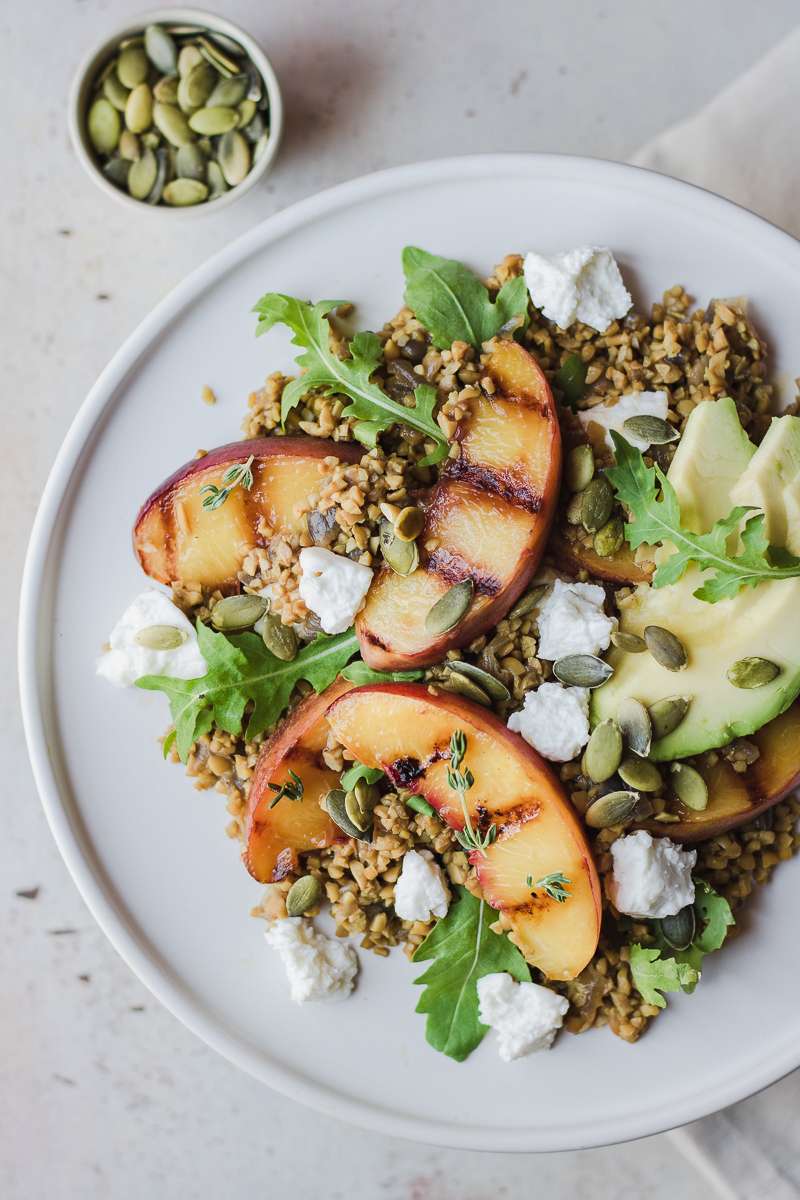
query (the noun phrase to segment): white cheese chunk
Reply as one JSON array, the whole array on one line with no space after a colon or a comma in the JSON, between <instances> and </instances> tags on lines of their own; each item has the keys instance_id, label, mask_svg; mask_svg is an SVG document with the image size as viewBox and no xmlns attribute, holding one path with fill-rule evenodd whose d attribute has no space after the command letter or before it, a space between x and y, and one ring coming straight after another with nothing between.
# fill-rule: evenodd
<instances>
[{"instance_id":1,"label":"white cheese chunk","mask_svg":"<svg viewBox=\"0 0 800 1200\"><path fill-rule=\"evenodd\" d=\"M550 1048L569 1006L567 999L546 987L531 982L517 982L509 974L503 972L485 975L477 983L479 1002L479 1017L482 1023L491 1027L496 1032L498 1051L501 1059L508 1062L533 1052Z\"/></svg>"},{"instance_id":2,"label":"white cheese chunk","mask_svg":"<svg viewBox=\"0 0 800 1200\"><path fill-rule=\"evenodd\" d=\"M109 648L97 661L97 674L119 687L131 686L140 678L149 674L163 674L182 679L198 678L206 674L207 664L199 649L196 631L187 618L166 595L154 589L147 589L135 598L109 634ZM152 626L168 626L179 630L184 639L179 646L166 650L156 650L141 644L136 638L141 631Z\"/></svg>"},{"instance_id":3,"label":"white cheese chunk","mask_svg":"<svg viewBox=\"0 0 800 1200\"><path fill-rule=\"evenodd\" d=\"M522 709L509 715L508 728L521 734L524 740L546 758L556 762L566 762L576 757L589 738L588 689L549 682L541 684L538 688L526 693Z\"/></svg>"},{"instance_id":4,"label":"white cheese chunk","mask_svg":"<svg viewBox=\"0 0 800 1200\"><path fill-rule=\"evenodd\" d=\"M558 578L538 609L538 657L553 661L570 654L583 653L596 655L608 648L612 633L617 629L617 621L604 612L605 591L601 586L583 583L566 583Z\"/></svg>"},{"instance_id":5,"label":"white cheese chunk","mask_svg":"<svg viewBox=\"0 0 800 1200\"><path fill-rule=\"evenodd\" d=\"M533 252L526 254L524 265L525 279L532 301L545 317L564 329L579 321L602 333L616 320L626 315L632 304L632 299L624 285L619 268L608 248L586 246L548 256Z\"/></svg>"},{"instance_id":6,"label":"white cheese chunk","mask_svg":"<svg viewBox=\"0 0 800 1200\"><path fill-rule=\"evenodd\" d=\"M299 593L306 606L319 617L324 632L330 634L342 633L352 626L355 617L362 607L373 576L371 569L344 556L336 554L323 547L307 547L300 550L299 560L302 573L299 585Z\"/></svg>"},{"instance_id":7,"label":"white cheese chunk","mask_svg":"<svg viewBox=\"0 0 800 1200\"><path fill-rule=\"evenodd\" d=\"M394 905L397 916L407 921L428 921L433 916L441 918L446 915L449 905L449 892L444 881L442 871L429 851L410 850L403 856L401 872L394 886Z\"/></svg>"},{"instance_id":8,"label":"white cheese chunk","mask_svg":"<svg viewBox=\"0 0 800 1200\"><path fill-rule=\"evenodd\" d=\"M605 430L605 443L612 452L614 448L610 435L611 430L618 432L632 445L645 452L651 444L644 439L632 434L623 427L625 420L631 417L643 415L650 415L666 420L668 412L668 397L666 392L660 391L649 392L641 391L620 396L614 403L603 403L577 413L580 422L586 429L591 424L596 424Z\"/></svg>"},{"instance_id":9,"label":"white cheese chunk","mask_svg":"<svg viewBox=\"0 0 800 1200\"><path fill-rule=\"evenodd\" d=\"M618 911L627 915L649 918L660 918L673 915L694 902L695 890L692 874L697 858L697 851L686 851L666 837L654 838L644 830L618 838L611 846L613 872L608 883L609 896Z\"/></svg>"},{"instance_id":10,"label":"white cheese chunk","mask_svg":"<svg viewBox=\"0 0 800 1200\"><path fill-rule=\"evenodd\" d=\"M358 969L358 959L354 949L339 939L332 939L317 931L309 920L302 917L291 917L271 922L265 933L266 942L279 953L286 971L292 1000L299 1004L308 1001L347 997L352 990Z\"/></svg>"}]
</instances>

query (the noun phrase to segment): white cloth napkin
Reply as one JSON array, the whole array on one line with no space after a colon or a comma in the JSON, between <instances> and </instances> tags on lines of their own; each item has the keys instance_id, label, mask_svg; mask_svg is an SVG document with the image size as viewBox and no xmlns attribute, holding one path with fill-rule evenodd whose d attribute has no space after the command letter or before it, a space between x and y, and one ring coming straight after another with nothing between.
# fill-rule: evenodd
<instances>
[{"instance_id":1,"label":"white cloth napkin","mask_svg":"<svg viewBox=\"0 0 800 1200\"><path fill-rule=\"evenodd\" d=\"M800 26L697 114L665 131L638 151L631 162L701 185L759 213L795 236L800 238L800 134L797 127L800 110Z\"/></svg>"},{"instance_id":2,"label":"white cloth napkin","mask_svg":"<svg viewBox=\"0 0 800 1200\"><path fill-rule=\"evenodd\" d=\"M631 162L692 182L723 195L756 212L800 238L800 138L797 121L800 110L800 27L694 116L669 129L644 146ZM676 1148L695 1166L721 1200L798 1200L800 1195L795 1172L800 1146L796 1100L800 1095L800 1071L760 1097L668 1134Z\"/></svg>"}]
</instances>

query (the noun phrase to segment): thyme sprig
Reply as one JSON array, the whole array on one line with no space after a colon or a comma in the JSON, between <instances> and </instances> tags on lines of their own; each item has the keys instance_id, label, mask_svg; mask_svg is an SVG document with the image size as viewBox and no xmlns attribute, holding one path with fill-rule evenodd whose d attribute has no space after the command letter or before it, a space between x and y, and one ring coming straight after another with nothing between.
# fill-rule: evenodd
<instances>
[{"instance_id":1,"label":"thyme sprig","mask_svg":"<svg viewBox=\"0 0 800 1200\"><path fill-rule=\"evenodd\" d=\"M234 464L226 471L222 479L222 488L210 482L202 486L199 491L204 495L202 503L202 508L207 511L213 511L222 506L236 487L241 486L250 491L253 486L252 464L255 456L250 455L246 462Z\"/></svg>"},{"instance_id":2,"label":"thyme sprig","mask_svg":"<svg viewBox=\"0 0 800 1200\"><path fill-rule=\"evenodd\" d=\"M554 872L543 877L534 884L531 875L527 875L527 886L533 890L541 890L558 903L563 903L572 897L567 885L571 883L570 879L561 872Z\"/></svg>"},{"instance_id":3,"label":"thyme sprig","mask_svg":"<svg viewBox=\"0 0 800 1200\"><path fill-rule=\"evenodd\" d=\"M271 809L275 807L282 798L287 797L291 800L298 801L302 799L304 794L304 786L301 779L291 768L289 772L290 779L279 785L271 782L268 783L268 787L277 794L271 801L269 807Z\"/></svg>"},{"instance_id":4,"label":"thyme sprig","mask_svg":"<svg viewBox=\"0 0 800 1200\"><path fill-rule=\"evenodd\" d=\"M467 747L467 738L462 730L454 730L450 742L450 765L447 772L448 786L458 794L464 819L464 829L455 834L456 840L467 851L475 850L484 853L487 847L496 840L496 825L492 824L484 835L473 827L466 801L466 792L474 785L474 776L468 767L463 772L459 769L463 762Z\"/></svg>"}]
</instances>

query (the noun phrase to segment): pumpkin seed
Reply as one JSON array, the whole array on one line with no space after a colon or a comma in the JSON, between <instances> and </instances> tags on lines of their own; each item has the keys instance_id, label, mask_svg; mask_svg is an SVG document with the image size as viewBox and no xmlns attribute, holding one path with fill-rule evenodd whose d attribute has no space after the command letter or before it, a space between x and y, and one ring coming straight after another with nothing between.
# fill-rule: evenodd
<instances>
[{"instance_id":1,"label":"pumpkin seed","mask_svg":"<svg viewBox=\"0 0 800 1200\"><path fill-rule=\"evenodd\" d=\"M114 157L106 161L102 168L103 174L116 186L120 188L126 188L131 165L130 161L122 157Z\"/></svg>"},{"instance_id":2,"label":"pumpkin seed","mask_svg":"<svg viewBox=\"0 0 800 1200\"><path fill-rule=\"evenodd\" d=\"M509 613L507 619L512 620L526 616L538 606L544 594L547 589L545 585L540 585L531 589L521 597L512 608Z\"/></svg>"},{"instance_id":3,"label":"pumpkin seed","mask_svg":"<svg viewBox=\"0 0 800 1200\"><path fill-rule=\"evenodd\" d=\"M253 149L252 160L254 164L257 163L266 150L269 142L269 137L268 132L264 132L255 144Z\"/></svg>"},{"instance_id":4,"label":"pumpkin seed","mask_svg":"<svg viewBox=\"0 0 800 1200\"><path fill-rule=\"evenodd\" d=\"M148 58L160 73L164 75L174 75L177 70L177 50L176 45L172 37L162 26L153 24L147 27L144 32L144 47Z\"/></svg>"},{"instance_id":5,"label":"pumpkin seed","mask_svg":"<svg viewBox=\"0 0 800 1200\"><path fill-rule=\"evenodd\" d=\"M581 653L565 655L553 663L553 672L558 680L567 685L588 688L596 688L608 680L614 672L612 667L600 658L594 655Z\"/></svg>"},{"instance_id":6,"label":"pumpkin seed","mask_svg":"<svg viewBox=\"0 0 800 1200\"><path fill-rule=\"evenodd\" d=\"M407 506L401 510L394 523L394 530L395 536L404 542L410 542L415 540L424 529L425 517L423 511L415 506Z\"/></svg>"},{"instance_id":7,"label":"pumpkin seed","mask_svg":"<svg viewBox=\"0 0 800 1200\"><path fill-rule=\"evenodd\" d=\"M163 651L176 649L187 641L188 637L187 632L176 627L162 624L157 624L140 629L135 635L134 639L138 645L149 649Z\"/></svg>"},{"instance_id":8,"label":"pumpkin seed","mask_svg":"<svg viewBox=\"0 0 800 1200\"><path fill-rule=\"evenodd\" d=\"M380 521L379 534L379 542L382 555L389 567L396 573L403 576L411 575L417 568L419 564L419 556L416 542L404 542L395 536L394 525L384 518Z\"/></svg>"},{"instance_id":9,"label":"pumpkin seed","mask_svg":"<svg viewBox=\"0 0 800 1200\"><path fill-rule=\"evenodd\" d=\"M298 646L298 638L293 628L284 624L276 614L266 613L263 619L261 630L262 639L266 648L279 659L283 661L291 661L296 657Z\"/></svg>"},{"instance_id":10,"label":"pumpkin seed","mask_svg":"<svg viewBox=\"0 0 800 1200\"><path fill-rule=\"evenodd\" d=\"M321 885L318 879L310 874L301 877L294 882L289 890L285 901L288 917L299 917L311 909L320 901L322 893Z\"/></svg>"},{"instance_id":11,"label":"pumpkin seed","mask_svg":"<svg viewBox=\"0 0 800 1200\"><path fill-rule=\"evenodd\" d=\"M204 59L185 76L181 77L178 85L177 94L178 105L184 113L190 113L200 109L205 106L219 76L215 70Z\"/></svg>"},{"instance_id":12,"label":"pumpkin seed","mask_svg":"<svg viewBox=\"0 0 800 1200\"><path fill-rule=\"evenodd\" d=\"M781 668L772 661L757 657L746 657L734 663L727 671L727 679L734 687L742 689L753 689L762 687L773 681L781 672Z\"/></svg>"},{"instance_id":13,"label":"pumpkin seed","mask_svg":"<svg viewBox=\"0 0 800 1200\"><path fill-rule=\"evenodd\" d=\"M260 101L266 104L267 98L264 90L262 78L255 66L250 60L246 60L244 67L244 71L248 78L248 87L247 98L257 103Z\"/></svg>"},{"instance_id":14,"label":"pumpkin seed","mask_svg":"<svg viewBox=\"0 0 800 1200\"><path fill-rule=\"evenodd\" d=\"M227 107L203 107L194 112L189 118L189 126L196 133L207 136L217 136L235 128L238 120L238 114L235 109Z\"/></svg>"},{"instance_id":15,"label":"pumpkin seed","mask_svg":"<svg viewBox=\"0 0 800 1200\"><path fill-rule=\"evenodd\" d=\"M156 178L150 193L146 196L145 201L148 205L157 205L161 199L169 168L169 157L165 148L160 147L156 150L157 170Z\"/></svg>"},{"instance_id":16,"label":"pumpkin seed","mask_svg":"<svg viewBox=\"0 0 800 1200\"><path fill-rule=\"evenodd\" d=\"M180 177L173 180L164 187L163 198L168 205L175 207L191 206L206 201L209 189L204 182L194 179Z\"/></svg>"},{"instance_id":17,"label":"pumpkin seed","mask_svg":"<svg viewBox=\"0 0 800 1200\"><path fill-rule=\"evenodd\" d=\"M257 111L256 104L254 100L246 98L238 105L238 114L237 128L242 129L248 126L255 116Z\"/></svg>"},{"instance_id":18,"label":"pumpkin seed","mask_svg":"<svg viewBox=\"0 0 800 1200\"><path fill-rule=\"evenodd\" d=\"M663 938L674 950L681 951L687 949L694 939L696 928L696 917L694 905L687 905L676 914L661 918L657 923Z\"/></svg>"},{"instance_id":19,"label":"pumpkin seed","mask_svg":"<svg viewBox=\"0 0 800 1200\"><path fill-rule=\"evenodd\" d=\"M678 440L679 432L667 421L653 415L643 414L625 419L623 423L623 431L645 442L649 445L662 445Z\"/></svg>"},{"instance_id":20,"label":"pumpkin seed","mask_svg":"<svg viewBox=\"0 0 800 1200\"><path fill-rule=\"evenodd\" d=\"M659 626L651 625L644 629L644 638L648 649L653 658L662 666L671 671L677 672L683 670L687 665L688 658L686 650L681 641L670 631Z\"/></svg>"},{"instance_id":21,"label":"pumpkin seed","mask_svg":"<svg viewBox=\"0 0 800 1200\"><path fill-rule=\"evenodd\" d=\"M125 48L121 53L117 62L116 73L121 84L128 89L133 89L146 80L148 74L149 66L145 50L140 46L132 45Z\"/></svg>"},{"instance_id":22,"label":"pumpkin seed","mask_svg":"<svg viewBox=\"0 0 800 1200\"><path fill-rule=\"evenodd\" d=\"M153 107L153 120L156 126L168 141L175 147L179 147L193 141L192 132L184 115L178 107L158 102Z\"/></svg>"},{"instance_id":23,"label":"pumpkin seed","mask_svg":"<svg viewBox=\"0 0 800 1200\"><path fill-rule=\"evenodd\" d=\"M207 163L206 170L206 180L210 189L209 194L209 200L214 200L223 194L228 190L228 186L225 181L222 171L218 163L212 160Z\"/></svg>"},{"instance_id":24,"label":"pumpkin seed","mask_svg":"<svg viewBox=\"0 0 800 1200\"><path fill-rule=\"evenodd\" d=\"M101 97L95 100L88 112L87 121L87 128L89 137L96 152L100 154L110 155L116 148L120 137L121 123L119 114L113 105L105 98Z\"/></svg>"},{"instance_id":25,"label":"pumpkin seed","mask_svg":"<svg viewBox=\"0 0 800 1200\"><path fill-rule=\"evenodd\" d=\"M695 811L702 811L706 809L709 797L708 788L703 776L695 768L688 764L679 762L671 764L671 785L676 796L685 807Z\"/></svg>"},{"instance_id":26,"label":"pumpkin seed","mask_svg":"<svg viewBox=\"0 0 800 1200\"><path fill-rule=\"evenodd\" d=\"M446 633L456 627L463 618L471 605L474 593L474 585L471 578L467 578L449 588L432 607L427 614L425 620L425 627L428 632L435 635Z\"/></svg>"},{"instance_id":27,"label":"pumpkin seed","mask_svg":"<svg viewBox=\"0 0 800 1200\"><path fill-rule=\"evenodd\" d=\"M232 631L251 628L267 611L267 602L265 598L250 594L242 594L222 598L216 603L211 611L211 623L216 629L224 631Z\"/></svg>"},{"instance_id":28,"label":"pumpkin seed","mask_svg":"<svg viewBox=\"0 0 800 1200\"><path fill-rule=\"evenodd\" d=\"M588 485L594 477L595 467L594 453L590 444L582 444L572 448L567 455L564 471L565 481L570 491L575 493L582 492Z\"/></svg>"},{"instance_id":29,"label":"pumpkin seed","mask_svg":"<svg viewBox=\"0 0 800 1200\"><path fill-rule=\"evenodd\" d=\"M178 178L195 180L205 183L207 161L205 156L195 142L178 148L175 159L176 171Z\"/></svg>"},{"instance_id":30,"label":"pumpkin seed","mask_svg":"<svg viewBox=\"0 0 800 1200\"><path fill-rule=\"evenodd\" d=\"M690 697L676 696L662 699L653 703L649 708L648 712L652 725L653 738L658 740L667 736L675 730L682 722L688 710L691 701Z\"/></svg>"},{"instance_id":31,"label":"pumpkin seed","mask_svg":"<svg viewBox=\"0 0 800 1200\"><path fill-rule=\"evenodd\" d=\"M240 74L240 64L225 54L216 43L205 36L199 36L196 43L202 55L223 75L227 77L232 77Z\"/></svg>"},{"instance_id":32,"label":"pumpkin seed","mask_svg":"<svg viewBox=\"0 0 800 1200\"><path fill-rule=\"evenodd\" d=\"M371 828L373 811L378 799L378 794L374 787L370 786L362 779L357 782L353 790L345 793L345 811L352 824L363 833Z\"/></svg>"},{"instance_id":33,"label":"pumpkin seed","mask_svg":"<svg viewBox=\"0 0 800 1200\"><path fill-rule=\"evenodd\" d=\"M218 159L226 182L232 187L242 182L250 170L251 160L250 148L247 141L238 130L230 130L222 135L218 147Z\"/></svg>"},{"instance_id":34,"label":"pumpkin seed","mask_svg":"<svg viewBox=\"0 0 800 1200\"><path fill-rule=\"evenodd\" d=\"M621 517L614 515L594 534L593 547L596 553L602 557L611 557L620 549L624 541L624 526Z\"/></svg>"},{"instance_id":35,"label":"pumpkin seed","mask_svg":"<svg viewBox=\"0 0 800 1200\"><path fill-rule=\"evenodd\" d=\"M131 164L127 184L130 195L136 200L145 200L149 195L155 184L158 171L158 161L155 153L148 147L143 150L138 160Z\"/></svg>"},{"instance_id":36,"label":"pumpkin seed","mask_svg":"<svg viewBox=\"0 0 800 1200\"><path fill-rule=\"evenodd\" d=\"M215 107L219 106L235 108L245 99L248 87L248 78L244 73L228 78L218 78L216 83L206 103L208 107Z\"/></svg>"},{"instance_id":37,"label":"pumpkin seed","mask_svg":"<svg viewBox=\"0 0 800 1200\"><path fill-rule=\"evenodd\" d=\"M153 94L147 83L141 83L130 92L125 111L125 122L128 129L134 134L142 133L151 125L153 117Z\"/></svg>"},{"instance_id":38,"label":"pumpkin seed","mask_svg":"<svg viewBox=\"0 0 800 1200\"><path fill-rule=\"evenodd\" d=\"M119 145L119 152L122 158L131 161L137 160L141 155L141 144L139 138L128 129L124 129L121 134Z\"/></svg>"},{"instance_id":39,"label":"pumpkin seed","mask_svg":"<svg viewBox=\"0 0 800 1200\"><path fill-rule=\"evenodd\" d=\"M594 477L581 494L581 523L588 532L595 532L601 529L609 519L613 510L614 494L611 486L605 476Z\"/></svg>"},{"instance_id":40,"label":"pumpkin seed","mask_svg":"<svg viewBox=\"0 0 800 1200\"><path fill-rule=\"evenodd\" d=\"M370 840L364 837L365 831L354 824L347 812L346 805L347 793L342 789L333 789L327 793L323 805L328 814L336 825L349 837L361 840Z\"/></svg>"},{"instance_id":41,"label":"pumpkin seed","mask_svg":"<svg viewBox=\"0 0 800 1200\"><path fill-rule=\"evenodd\" d=\"M177 71L179 76L183 77L187 75L198 65L205 60L197 47L193 44L189 43L182 46L177 59Z\"/></svg>"},{"instance_id":42,"label":"pumpkin seed","mask_svg":"<svg viewBox=\"0 0 800 1200\"><path fill-rule=\"evenodd\" d=\"M622 759L623 749L622 735L615 721L606 719L594 728L584 753L584 764L586 773L594 782L601 783L615 774Z\"/></svg>"},{"instance_id":43,"label":"pumpkin seed","mask_svg":"<svg viewBox=\"0 0 800 1200\"><path fill-rule=\"evenodd\" d=\"M444 691L460 695L484 706L491 707L491 700L488 694L475 682L467 676L455 671L448 671L443 680L437 685Z\"/></svg>"},{"instance_id":44,"label":"pumpkin seed","mask_svg":"<svg viewBox=\"0 0 800 1200\"><path fill-rule=\"evenodd\" d=\"M103 82L102 88L104 97L120 112L124 112L129 94L129 89L124 86L120 81L116 71L112 70L107 76Z\"/></svg>"},{"instance_id":45,"label":"pumpkin seed","mask_svg":"<svg viewBox=\"0 0 800 1200\"><path fill-rule=\"evenodd\" d=\"M625 824L632 819L636 813L639 800L638 793L626 790L616 790L608 793L600 797L591 804L584 815L585 822L592 828L603 829Z\"/></svg>"},{"instance_id":46,"label":"pumpkin seed","mask_svg":"<svg viewBox=\"0 0 800 1200\"><path fill-rule=\"evenodd\" d=\"M260 112L257 112L252 119L243 130L244 134L249 141L254 144L258 142L268 131L268 126L264 118Z\"/></svg>"},{"instance_id":47,"label":"pumpkin seed","mask_svg":"<svg viewBox=\"0 0 800 1200\"><path fill-rule=\"evenodd\" d=\"M487 695L496 701L503 702L510 699L511 694L506 686L492 674L473 664L456 660L448 663L448 667L451 671L469 678L476 682Z\"/></svg>"},{"instance_id":48,"label":"pumpkin seed","mask_svg":"<svg viewBox=\"0 0 800 1200\"><path fill-rule=\"evenodd\" d=\"M336 517L336 510L333 506L326 509L313 509L307 514L306 523L308 532L314 544L319 546L328 547L335 541L340 529Z\"/></svg>"},{"instance_id":49,"label":"pumpkin seed","mask_svg":"<svg viewBox=\"0 0 800 1200\"><path fill-rule=\"evenodd\" d=\"M178 101L178 79L174 76L165 76L158 80L153 86L153 94L155 100L166 104L175 105Z\"/></svg>"},{"instance_id":50,"label":"pumpkin seed","mask_svg":"<svg viewBox=\"0 0 800 1200\"><path fill-rule=\"evenodd\" d=\"M155 129L150 129L144 133L141 137L142 144L150 149L157 150L161 141L159 133Z\"/></svg>"},{"instance_id":51,"label":"pumpkin seed","mask_svg":"<svg viewBox=\"0 0 800 1200\"><path fill-rule=\"evenodd\" d=\"M644 705L634 698L625 698L618 708L616 719L624 740L631 751L642 758L646 758L650 751L652 740L652 724L650 716ZM630 780L625 780L633 786L638 786Z\"/></svg>"},{"instance_id":52,"label":"pumpkin seed","mask_svg":"<svg viewBox=\"0 0 800 1200\"><path fill-rule=\"evenodd\" d=\"M663 783L661 775L656 766L645 759L637 756L632 755L623 759L618 768L618 773L623 782L633 789L643 792L657 792L661 790Z\"/></svg>"},{"instance_id":53,"label":"pumpkin seed","mask_svg":"<svg viewBox=\"0 0 800 1200\"><path fill-rule=\"evenodd\" d=\"M647 648L646 642L639 636L618 630L611 634L611 640L613 645L617 648L627 653L637 653L644 652Z\"/></svg>"}]
</instances>

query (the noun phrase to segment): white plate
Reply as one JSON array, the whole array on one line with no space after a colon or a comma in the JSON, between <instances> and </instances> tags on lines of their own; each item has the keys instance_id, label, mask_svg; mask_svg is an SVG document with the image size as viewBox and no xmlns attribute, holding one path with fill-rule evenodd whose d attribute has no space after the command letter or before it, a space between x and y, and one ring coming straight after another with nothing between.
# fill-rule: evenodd
<instances>
[{"instance_id":1,"label":"white plate","mask_svg":"<svg viewBox=\"0 0 800 1200\"><path fill-rule=\"evenodd\" d=\"M164 697L112 689L94 676L94 659L110 626L144 581L130 551L130 525L140 502L157 482L196 450L237 437L246 396L269 371L291 365L289 338L276 331L256 341L251 306L265 290L357 301L362 327L376 327L399 307L402 294L400 250L408 241L487 269L509 250L561 248L588 242L613 247L640 302L648 302L677 281L699 298L746 293L772 345L772 369L787 380L800 373L800 247L788 236L721 199L654 174L597 161L545 156L486 156L411 166L356 180L273 217L198 270L154 311L113 359L83 405L50 476L33 531L23 587L20 654L24 720L36 779L54 835L83 896L119 952L161 1001L208 1043L272 1087L321 1110L383 1132L470 1149L561 1150L610 1143L655 1132L702 1116L760 1089L800 1063L800 1013L796 1000L800 950L789 916L800 908L800 870L786 866L748 908L743 936L712 960L695 996L670 998L670 1009L635 1048L602 1031L560 1039L554 1052L502 1066L491 1037L461 1066L428 1048L412 979L419 972L398 951L388 962L363 953L359 991L346 1003L295 1008L289 1001L282 970L247 911L260 894L222 832L227 819L220 795L195 792L180 770L162 763L156 738L169 720ZM208 410L198 398L209 378L219 382L220 405Z\"/></svg>"}]
</instances>

